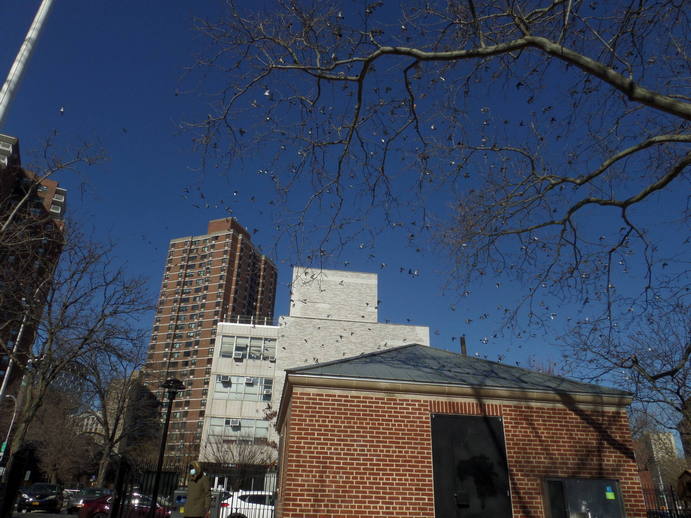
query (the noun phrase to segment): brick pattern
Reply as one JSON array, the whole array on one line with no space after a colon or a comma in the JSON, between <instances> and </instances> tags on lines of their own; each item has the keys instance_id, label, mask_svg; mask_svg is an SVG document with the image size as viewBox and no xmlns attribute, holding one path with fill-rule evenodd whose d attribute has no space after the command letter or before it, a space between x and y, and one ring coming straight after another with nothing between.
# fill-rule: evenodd
<instances>
[{"instance_id":1,"label":"brick pattern","mask_svg":"<svg viewBox=\"0 0 691 518\"><path fill-rule=\"evenodd\" d=\"M377 290L377 274L332 270L314 269L302 267L294 267L291 288L290 315L297 317L320 318L372 323L377 322L378 307Z\"/></svg>"},{"instance_id":2,"label":"brick pattern","mask_svg":"<svg viewBox=\"0 0 691 518\"><path fill-rule=\"evenodd\" d=\"M543 477L585 477L618 479L625 505L626 517L631 518L646 517L626 411L613 411L581 410L577 408L518 405L504 405L502 409L506 445L510 472L514 518L543 516L541 497Z\"/></svg>"},{"instance_id":3,"label":"brick pattern","mask_svg":"<svg viewBox=\"0 0 691 518\"><path fill-rule=\"evenodd\" d=\"M434 516L434 501L432 477L430 414L425 401L363 395L309 393L300 391L293 394L289 426L281 479L279 516L287 518L359 517L413 517Z\"/></svg>"},{"instance_id":4,"label":"brick pattern","mask_svg":"<svg viewBox=\"0 0 691 518\"><path fill-rule=\"evenodd\" d=\"M543 518L543 477L593 477L619 479L627 518L644 518L646 514L636 467L626 412L618 411L583 410L568 402L564 406L510 403L481 403L467 399L445 400L417 398L405 396L342 393L333 391L321 393L295 388L284 430L285 449L283 453L278 516L283 518L368 517L434 517L433 471L430 420L433 413L501 416L503 420L512 494L513 518Z\"/></svg>"}]
</instances>

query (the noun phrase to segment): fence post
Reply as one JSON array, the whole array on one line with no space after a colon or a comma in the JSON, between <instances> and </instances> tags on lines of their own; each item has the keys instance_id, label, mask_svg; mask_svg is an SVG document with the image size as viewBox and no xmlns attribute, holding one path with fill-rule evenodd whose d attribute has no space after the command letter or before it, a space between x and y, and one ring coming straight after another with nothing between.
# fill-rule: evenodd
<instances>
[{"instance_id":1,"label":"fence post","mask_svg":"<svg viewBox=\"0 0 691 518\"><path fill-rule=\"evenodd\" d=\"M129 478L129 475L131 471L131 466L124 456L120 456L118 466L114 488L114 493L111 511L110 518L119 518L121 514L123 500L126 492L125 489L126 482Z\"/></svg>"},{"instance_id":2,"label":"fence post","mask_svg":"<svg viewBox=\"0 0 691 518\"><path fill-rule=\"evenodd\" d=\"M670 485L669 490L669 500L671 504L670 507L670 513L673 518L678 518L680 515L680 509L677 504L677 500L675 492L673 486Z\"/></svg>"}]
</instances>

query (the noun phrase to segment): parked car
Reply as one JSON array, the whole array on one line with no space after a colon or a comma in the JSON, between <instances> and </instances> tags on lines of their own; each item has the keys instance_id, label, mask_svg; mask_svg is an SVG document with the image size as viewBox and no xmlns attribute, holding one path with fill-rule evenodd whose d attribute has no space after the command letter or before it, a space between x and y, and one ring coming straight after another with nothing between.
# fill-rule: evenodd
<instances>
[{"instance_id":1,"label":"parked car","mask_svg":"<svg viewBox=\"0 0 691 518\"><path fill-rule=\"evenodd\" d=\"M22 512L37 510L51 511L58 514L61 510L63 503L62 488L56 484L40 483L35 483L27 489L21 491L17 503L17 511Z\"/></svg>"},{"instance_id":2,"label":"parked car","mask_svg":"<svg viewBox=\"0 0 691 518\"><path fill-rule=\"evenodd\" d=\"M647 518L691 518L691 509L687 510L680 509L678 510L647 510Z\"/></svg>"},{"instance_id":3,"label":"parked car","mask_svg":"<svg viewBox=\"0 0 691 518\"><path fill-rule=\"evenodd\" d=\"M79 518L106 518L109 516L113 501L113 495L104 495L91 500L84 500L82 506L79 510ZM129 500L123 503L126 507L122 516L129 518L147 518L149 511L152 498L146 495L133 494ZM171 508L157 504L155 514L155 518L169 518L171 514Z\"/></svg>"},{"instance_id":4,"label":"parked car","mask_svg":"<svg viewBox=\"0 0 691 518\"><path fill-rule=\"evenodd\" d=\"M274 518L274 497L273 493L265 491L244 491L240 490L228 498L222 501L220 505L219 518Z\"/></svg>"},{"instance_id":5,"label":"parked car","mask_svg":"<svg viewBox=\"0 0 691 518\"><path fill-rule=\"evenodd\" d=\"M73 496L81 491L80 489L70 488L63 488L63 499L66 503L69 499L69 498Z\"/></svg>"},{"instance_id":6,"label":"parked car","mask_svg":"<svg viewBox=\"0 0 691 518\"><path fill-rule=\"evenodd\" d=\"M87 488L78 491L70 495L66 501L65 507L68 513L77 513L82 507L85 500L92 500L102 496L110 495L112 491L106 488Z\"/></svg>"}]
</instances>

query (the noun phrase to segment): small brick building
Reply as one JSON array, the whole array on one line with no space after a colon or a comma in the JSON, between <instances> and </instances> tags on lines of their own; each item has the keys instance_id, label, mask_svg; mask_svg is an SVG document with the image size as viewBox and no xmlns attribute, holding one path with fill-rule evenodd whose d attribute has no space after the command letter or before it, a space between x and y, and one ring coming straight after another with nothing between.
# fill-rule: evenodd
<instances>
[{"instance_id":1,"label":"small brick building","mask_svg":"<svg viewBox=\"0 0 691 518\"><path fill-rule=\"evenodd\" d=\"M453 518L458 517L641 518L646 516L627 418L630 395L622 391L573 381L415 344L288 371L277 423L281 436L277 516L282 518L381 517Z\"/></svg>"}]
</instances>

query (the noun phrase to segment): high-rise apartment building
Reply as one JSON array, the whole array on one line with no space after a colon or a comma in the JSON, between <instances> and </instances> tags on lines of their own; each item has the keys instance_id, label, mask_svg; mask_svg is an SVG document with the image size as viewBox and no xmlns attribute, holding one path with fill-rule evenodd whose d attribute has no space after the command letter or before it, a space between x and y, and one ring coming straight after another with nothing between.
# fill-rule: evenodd
<instances>
[{"instance_id":1,"label":"high-rise apartment building","mask_svg":"<svg viewBox=\"0 0 691 518\"><path fill-rule=\"evenodd\" d=\"M178 395L173 407L166 451L166 458L196 458L200 443L214 351L217 323L229 320L260 324L271 323L273 318L277 275L276 266L255 248L247 231L233 217L209 221L207 234L174 239L170 242L144 375L146 384L163 401L162 382L169 378L176 378L184 382L186 388Z\"/></svg>"}]
</instances>

